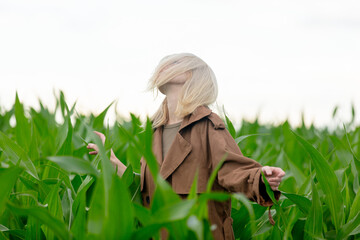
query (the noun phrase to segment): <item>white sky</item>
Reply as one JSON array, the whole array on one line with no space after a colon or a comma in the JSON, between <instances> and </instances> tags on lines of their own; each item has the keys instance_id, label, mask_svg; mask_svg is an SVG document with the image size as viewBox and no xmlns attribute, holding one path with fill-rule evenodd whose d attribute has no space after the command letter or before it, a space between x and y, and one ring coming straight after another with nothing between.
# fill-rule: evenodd
<instances>
[{"instance_id":1,"label":"white sky","mask_svg":"<svg viewBox=\"0 0 360 240\"><path fill-rule=\"evenodd\" d=\"M62 89L70 105L77 99L77 110L84 113L89 112L99 113L113 100L118 99L117 111L127 116L130 111L143 116L154 113L162 98L155 99L152 93L145 91L147 82L158 62L165 55L182 52L191 52L200 57L211 66L217 76L219 87L218 106L224 106L231 119L238 123L242 117L252 121L258 114L262 123L281 122L288 118L292 124L298 124L303 110L307 124L313 122L319 126L325 124L329 125L350 119L351 101L360 116L360 1L325 1L307 0L285 1L196 0L178 1L161 0L103 1L25 1L1 0L0 5L0 106L8 110L14 102L16 89L25 105L38 108L38 96L47 105L53 108L55 104L53 89ZM339 105L339 118L335 121L330 118L335 105Z\"/></svg>"}]
</instances>

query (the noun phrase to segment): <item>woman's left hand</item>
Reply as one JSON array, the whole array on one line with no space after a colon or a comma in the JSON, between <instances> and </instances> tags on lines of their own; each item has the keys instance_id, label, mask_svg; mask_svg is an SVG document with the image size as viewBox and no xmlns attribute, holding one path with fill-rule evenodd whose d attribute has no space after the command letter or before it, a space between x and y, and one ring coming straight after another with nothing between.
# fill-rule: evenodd
<instances>
[{"instance_id":1,"label":"woman's left hand","mask_svg":"<svg viewBox=\"0 0 360 240\"><path fill-rule=\"evenodd\" d=\"M268 166L264 166L263 168L262 166L262 171L265 175L266 179L268 180L269 184L271 187L271 189L275 191L278 190L278 186L279 186L282 180L282 177L285 176L285 173L281 168ZM263 178L262 181L264 182Z\"/></svg>"}]
</instances>

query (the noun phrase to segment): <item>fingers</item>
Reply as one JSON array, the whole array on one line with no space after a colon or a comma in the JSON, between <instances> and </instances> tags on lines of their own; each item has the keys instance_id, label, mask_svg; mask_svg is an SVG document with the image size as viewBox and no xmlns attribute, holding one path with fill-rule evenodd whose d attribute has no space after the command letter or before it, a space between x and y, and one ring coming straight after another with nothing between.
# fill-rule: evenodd
<instances>
[{"instance_id":1,"label":"fingers","mask_svg":"<svg viewBox=\"0 0 360 240\"><path fill-rule=\"evenodd\" d=\"M275 191L276 189L277 191L279 186L281 182L282 181L272 181L270 182L269 180L269 184L271 188L271 189Z\"/></svg>"},{"instance_id":2,"label":"fingers","mask_svg":"<svg viewBox=\"0 0 360 240\"><path fill-rule=\"evenodd\" d=\"M92 151L88 153L91 155L95 155L99 153L98 152L99 150L97 145L92 143L89 143L87 146L88 149L92 149L96 151Z\"/></svg>"},{"instance_id":3,"label":"fingers","mask_svg":"<svg viewBox=\"0 0 360 240\"><path fill-rule=\"evenodd\" d=\"M99 151L99 149L97 145L92 143L89 143L87 146L88 149L93 149L97 151Z\"/></svg>"},{"instance_id":4,"label":"fingers","mask_svg":"<svg viewBox=\"0 0 360 240\"><path fill-rule=\"evenodd\" d=\"M96 151L92 151L88 153L91 155L95 155L98 154L99 150L99 149L97 145L93 143L89 143L87 146L88 149L92 149ZM101 140L103 144L105 143L105 139L106 139L104 134L100 133L101 132L94 131L94 132Z\"/></svg>"},{"instance_id":5,"label":"fingers","mask_svg":"<svg viewBox=\"0 0 360 240\"><path fill-rule=\"evenodd\" d=\"M264 166L262 169L270 186L273 191L278 190L278 188L282 180L282 177L285 176L285 172L280 168L276 167Z\"/></svg>"},{"instance_id":6,"label":"fingers","mask_svg":"<svg viewBox=\"0 0 360 240\"><path fill-rule=\"evenodd\" d=\"M278 177L282 177L281 178L285 176L285 172L280 168L278 168L279 174L278 172Z\"/></svg>"},{"instance_id":7,"label":"fingers","mask_svg":"<svg viewBox=\"0 0 360 240\"><path fill-rule=\"evenodd\" d=\"M96 131L93 132L101 139L101 140L104 145L105 141L106 138L104 134Z\"/></svg>"},{"instance_id":8,"label":"fingers","mask_svg":"<svg viewBox=\"0 0 360 240\"><path fill-rule=\"evenodd\" d=\"M267 166L264 166L262 169L262 170L266 176L268 176L272 175L272 171L271 167Z\"/></svg>"}]
</instances>

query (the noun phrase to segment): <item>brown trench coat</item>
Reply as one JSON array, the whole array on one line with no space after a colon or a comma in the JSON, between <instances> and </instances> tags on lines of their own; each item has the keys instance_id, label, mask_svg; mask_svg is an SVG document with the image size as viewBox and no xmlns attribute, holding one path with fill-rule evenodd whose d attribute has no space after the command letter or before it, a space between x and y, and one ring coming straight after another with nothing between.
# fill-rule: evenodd
<instances>
[{"instance_id":1,"label":"brown trench coat","mask_svg":"<svg viewBox=\"0 0 360 240\"><path fill-rule=\"evenodd\" d=\"M265 191L265 187L261 180L261 165L257 162L247 157L243 156L238 146L226 128L224 123L217 114L213 113L209 108L202 106L197 108L195 112L185 117L182 122L179 130L165 158L161 164L162 154L162 127L155 129L153 136L153 151L159 163L161 176L170 183L174 191L178 194L188 194L190 190L197 168L199 172L198 181L198 193L205 192L208 180L213 170L226 154L228 154L221 168L213 185L213 191L217 191L240 192L246 195L250 200L254 201L263 206L271 206L272 203ZM223 202L209 201L208 206L210 223L217 226L213 233L214 239L234 239L231 214L231 200ZM151 198L154 192L154 184L152 179L146 179L147 183L150 187L145 194L144 182L145 174L149 171L145 160L141 158L141 188L144 205L148 206L149 197ZM280 192L276 191L275 195L278 200Z\"/></svg>"}]
</instances>

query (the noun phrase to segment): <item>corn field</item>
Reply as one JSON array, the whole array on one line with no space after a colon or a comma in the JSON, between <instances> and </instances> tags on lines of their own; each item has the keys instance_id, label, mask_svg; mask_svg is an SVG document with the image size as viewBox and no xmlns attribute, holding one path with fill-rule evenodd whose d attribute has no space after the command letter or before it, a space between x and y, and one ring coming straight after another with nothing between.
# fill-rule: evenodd
<instances>
[{"instance_id":1,"label":"corn field","mask_svg":"<svg viewBox=\"0 0 360 240\"><path fill-rule=\"evenodd\" d=\"M211 230L214 226L209 223L207 213L207 200L225 201L231 198L234 235L238 239L360 239L360 195L359 191L360 169L360 126L354 125L355 113L353 106L352 120L334 129L309 127L303 123L301 127L292 128L287 121L277 126L260 125L257 120L251 122L243 120L241 126L234 126L228 118L224 117L227 128L238 144L243 154L265 165L281 167L287 173L278 189L283 193L270 209L251 202L240 193L214 192L210 189L216 176L215 170L208 183L207 192L196 194L197 179L195 177L189 197L184 200L174 193L170 185L160 177L157 162L151 150L152 129L150 120L143 122L138 117L130 113L130 120L120 120L110 127L103 123L110 106L97 116L90 114L86 116L78 113L75 106L68 106L61 91L56 100L55 111L51 111L40 102L39 110L24 107L17 95L13 107L6 111L0 109L0 239L160 239L160 228L166 228L169 233L169 239L212 239ZM151 207L147 208L142 205L140 190L140 159L143 155L146 160L157 185ZM111 147L119 159L128 167L121 179L109 160ZM90 141L100 146L99 154L95 156L89 155L86 146ZM107 136L105 144L94 134L94 130L102 132ZM269 211L275 223L271 224ZM267 183L270 197L272 193Z\"/></svg>"}]
</instances>

